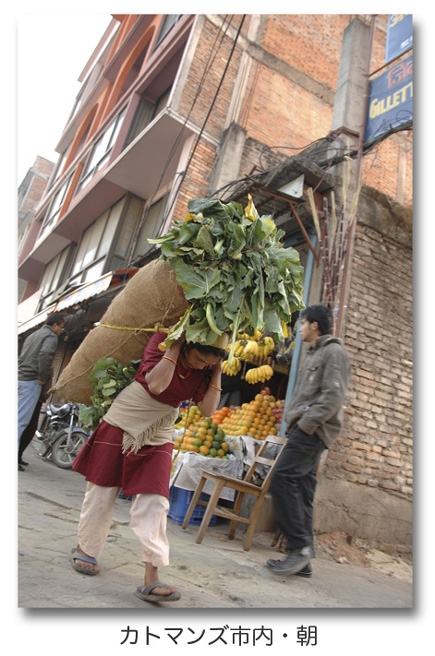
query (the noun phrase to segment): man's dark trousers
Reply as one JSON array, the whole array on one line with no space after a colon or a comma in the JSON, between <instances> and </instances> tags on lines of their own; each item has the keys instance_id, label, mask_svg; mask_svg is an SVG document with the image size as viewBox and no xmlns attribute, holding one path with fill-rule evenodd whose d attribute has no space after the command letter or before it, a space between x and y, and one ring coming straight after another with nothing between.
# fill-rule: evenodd
<instances>
[{"instance_id":1,"label":"man's dark trousers","mask_svg":"<svg viewBox=\"0 0 435 656\"><path fill-rule=\"evenodd\" d=\"M272 475L270 490L272 497L276 523L278 529L287 540L287 550L298 550L308 545L312 548L314 557L313 536L313 503L317 482L316 472L325 445L316 433L309 435L296 427L289 436Z\"/></svg>"}]
</instances>

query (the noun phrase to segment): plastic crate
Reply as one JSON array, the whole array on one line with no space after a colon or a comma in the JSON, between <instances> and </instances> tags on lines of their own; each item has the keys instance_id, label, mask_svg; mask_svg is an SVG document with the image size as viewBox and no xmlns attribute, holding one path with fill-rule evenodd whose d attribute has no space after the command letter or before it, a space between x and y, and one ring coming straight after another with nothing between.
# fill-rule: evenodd
<instances>
[{"instance_id":1,"label":"plastic crate","mask_svg":"<svg viewBox=\"0 0 435 656\"><path fill-rule=\"evenodd\" d=\"M169 497L170 507L168 515L175 523L182 525L184 521L186 514L193 496L194 492L173 486L170 489L170 493ZM189 525L198 525L200 524L205 513L206 507L200 504L197 504L189 521ZM210 527L216 525L217 520L217 516L213 515L209 524ZM201 494L200 500L208 501L210 495Z\"/></svg>"}]
</instances>

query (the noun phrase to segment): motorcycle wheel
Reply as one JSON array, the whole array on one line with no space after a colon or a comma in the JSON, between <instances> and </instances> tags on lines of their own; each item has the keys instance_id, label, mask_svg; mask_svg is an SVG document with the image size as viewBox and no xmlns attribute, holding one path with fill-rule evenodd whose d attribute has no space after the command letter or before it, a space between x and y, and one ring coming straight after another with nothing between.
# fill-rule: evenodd
<instances>
[{"instance_id":1,"label":"motorcycle wheel","mask_svg":"<svg viewBox=\"0 0 435 656\"><path fill-rule=\"evenodd\" d=\"M67 432L62 432L52 447L52 456L53 460L58 467L65 469L70 469L76 456L84 445L87 439L87 434L80 431L73 431L71 437L71 444L68 446L68 436Z\"/></svg>"}]
</instances>

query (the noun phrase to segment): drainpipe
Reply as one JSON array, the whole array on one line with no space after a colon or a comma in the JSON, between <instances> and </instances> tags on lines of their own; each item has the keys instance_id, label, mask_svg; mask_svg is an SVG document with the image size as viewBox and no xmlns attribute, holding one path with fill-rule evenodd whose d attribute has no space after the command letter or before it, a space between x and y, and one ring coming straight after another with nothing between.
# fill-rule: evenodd
<instances>
[{"instance_id":1,"label":"drainpipe","mask_svg":"<svg viewBox=\"0 0 435 656\"><path fill-rule=\"evenodd\" d=\"M288 384L287 386L285 400L285 410L290 402L295 388L298 370L302 347L302 339L299 330L296 332L294 351L290 367ZM309 249L304 273L303 294L303 299L305 306L307 306L311 281L315 260L313 252ZM280 432L281 435L285 435L287 425L283 417ZM314 235L311 240L314 248L317 246L317 237Z\"/></svg>"}]
</instances>

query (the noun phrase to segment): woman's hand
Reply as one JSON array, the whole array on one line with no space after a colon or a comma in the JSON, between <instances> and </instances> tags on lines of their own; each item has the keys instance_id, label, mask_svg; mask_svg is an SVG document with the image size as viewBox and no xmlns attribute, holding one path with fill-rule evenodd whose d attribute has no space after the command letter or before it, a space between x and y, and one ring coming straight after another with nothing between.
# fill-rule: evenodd
<instances>
[{"instance_id":1,"label":"woman's hand","mask_svg":"<svg viewBox=\"0 0 435 656\"><path fill-rule=\"evenodd\" d=\"M172 344L169 349L167 349L161 359L154 367L151 371L146 374L145 379L149 389L152 394L159 395L167 389L173 378L178 359L180 355L181 348L185 341L185 332L176 340Z\"/></svg>"},{"instance_id":2,"label":"woman's hand","mask_svg":"<svg viewBox=\"0 0 435 656\"><path fill-rule=\"evenodd\" d=\"M212 374L208 388L202 400L198 405L198 407L204 416L211 416L215 411L219 403L222 390L221 385L222 361L220 360L214 365Z\"/></svg>"}]
</instances>

